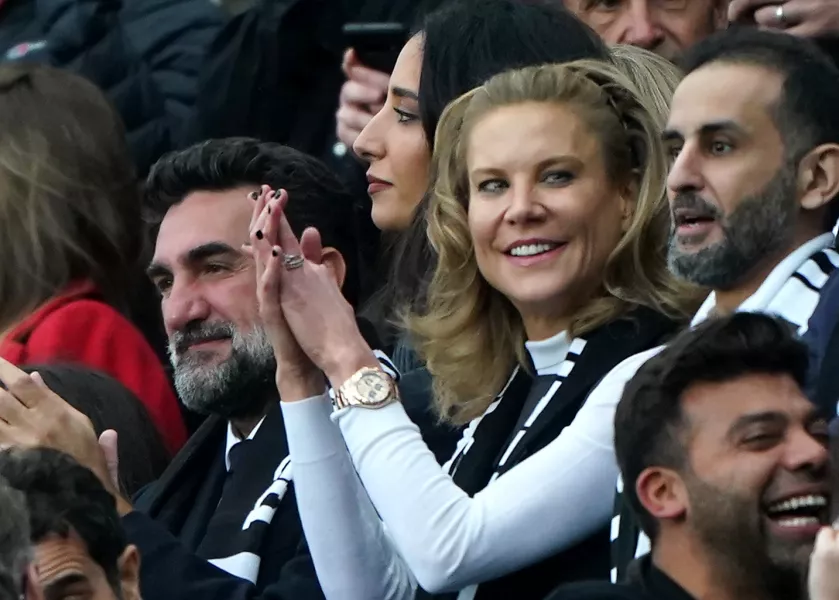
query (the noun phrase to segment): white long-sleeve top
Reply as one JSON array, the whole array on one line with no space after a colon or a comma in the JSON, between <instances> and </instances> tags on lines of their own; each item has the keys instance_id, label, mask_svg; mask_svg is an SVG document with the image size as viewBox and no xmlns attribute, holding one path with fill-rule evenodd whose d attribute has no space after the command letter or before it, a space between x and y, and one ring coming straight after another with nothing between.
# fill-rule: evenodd
<instances>
[{"instance_id":1,"label":"white long-sleeve top","mask_svg":"<svg viewBox=\"0 0 839 600\"><path fill-rule=\"evenodd\" d=\"M414 597L417 582L430 593L454 591L507 574L571 547L608 522L613 505L614 482L618 473L613 448L613 416L621 390L601 395L602 400L586 402L568 427L550 444L505 473L471 498L441 468L399 403L376 410L350 408L331 415L340 428L330 421L331 403L328 395L283 405L299 511L318 576L327 598L346 600L407 600ZM539 372L563 361L568 346L563 334L527 347Z\"/></svg>"}]
</instances>

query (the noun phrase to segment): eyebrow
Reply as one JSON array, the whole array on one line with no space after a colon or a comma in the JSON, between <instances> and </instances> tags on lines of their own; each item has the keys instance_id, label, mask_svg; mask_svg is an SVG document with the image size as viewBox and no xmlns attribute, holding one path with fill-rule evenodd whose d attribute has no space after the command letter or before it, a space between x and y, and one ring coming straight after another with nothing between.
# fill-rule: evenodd
<instances>
[{"instance_id":1,"label":"eyebrow","mask_svg":"<svg viewBox=\"0 0 839 600\"><path fill-rule=\"evenodd\" d=\"M48 583L43 585L43 589L45 600L50 600L53 598L61 598L66 587L76 584L87 583L87 577L83 574L79 572L68 572L56 578Z\"/></svg>"},{"instance_id":2,"label":"eyebrow","mask_svg":"<svg viewBox=\"0 0 839 600\"><path fill-rule=\"evenodd\" d=\"M195 247L189 250L186 255L184 262L189 264L193 264L201 262L211 258L223 255L238 256L240 253L232 247L222 242L210 242ZM153 278L171 274L171 269L164 264L157 262L152 262L146 270L147 277Z\"/></svg>"},{"instance_id":3,"label":"eyebrow","mask_svg":"<svg viewBox=\"0 0 839 600\"><path fill-rule=\"evenodd\" d=\"M739 417L729 429L728 434L729 437L734 437L736 434L749 427L756 424L776 424L785 425L789 422L789 418L786 414L778 412L765 412L761 413L748 414Z\"/></svg>"},{"instance_id":4,"label":"eyebrow","mask_svg":"<svg viewBox=\"0 0 839 600\"><path fill-rule=\"evenodd\" d=\"M739 135L744 135L746 132L744 128L735 122L730 120L724 120L705 124L699 128L698 132L700 136L706 136L722 132L733 132ZM676 129L665 129L661 135L662 142L679 141L684 140L684 135Z\"/></svg>"},{"instance_id":5,"label":"eyebrow","mask_svg":"<svg viewBox=\"0 0 839 600\"><path fill-rule=\"evenodd\" d=\"M418 96L417 92L399 86L395 86L391 88L391 93L395 96L401 98L405 98L414 100L418 102Z\"/></svg>"},{"instance_id":6,"label":"eyebrow","mask_svg":"<svg viewBox=\"0 0 839 600\"><path fill-rule=\"evenodd\" d=\"M563 166L572 169L580 168L583 163L576 155L557 155L541 160L535 167L535 171L541 171L550 167L559 166ZM481 174L500 175L504 173L504 169L489 166L485 167L479 165L470 171L469 175Z\"/></svg>"}]
</instances>

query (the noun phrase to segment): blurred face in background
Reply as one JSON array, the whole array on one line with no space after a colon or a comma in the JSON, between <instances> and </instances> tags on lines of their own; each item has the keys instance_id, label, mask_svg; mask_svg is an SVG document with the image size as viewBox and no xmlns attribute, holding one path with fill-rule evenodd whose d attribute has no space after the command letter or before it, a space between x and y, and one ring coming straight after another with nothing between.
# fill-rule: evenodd
<instances>
[{"instance_id":1,"label":"blurred face in background","mask_svg":"<svg viewBox=\"0 0 839 600\"><path fill-rule=\"evenodd\" d=\"M372 200L372 220L379 229L385 231L400 231L408 228L416 208L428 188L430 152L419 117L418 94L422 57L422 36L416 35L407 43L400 54L391 76L387 98L384 107L373 118L360 134L354 145L355 153L370 164L368 172L368 192Z\"/></svg>"},{"instance_id":2,"label":"blurred face in background","mask_svg":"<svg viewBox=\"0 0 839 600\"><path fill-rule=\"evenodd\" d=\"M607 172L600 141L573 105L553 103L523 103L492 109L475 124L469 135L467 162L469 185L468 222L479 270L488 283L508 298L521 314L529 340L538 340L556 334L567 326L561 319L590 298L601 282L603 268L622 235L627 213L627 203Z\"/></svg>"},{"instance_id":3,"label":"blurred face in background","mask_svg":"<svg viewBox=\"0 0 839 600\"><path fill-rule=\"evenodd\" d=\"M591 27L609 44L625 44L637 46L653 51L670 60L674 60L689 47L718 29L725 27L727 20L727 0L565 0L566 6L574 12L580 19Z\"/></svg>"},{"instance_id":4,"label":"blurred face in background","mask_svg":"<svg viewBox=\"0 0 839 600\"><path fill-rule=\"evenodd\" d=\"M232 190L213 192L194 192L168 210L159 230L154 257L148 273L160 293L162 310L177 391L187 408L203 414L219 414L226 417L250 416L263 408L266 391L273 389L275 363L272 349L259 320L253 259L240 249L247 241L253 202L248 196L254 189L248 186Z\"/></svg>"}]
</instances>

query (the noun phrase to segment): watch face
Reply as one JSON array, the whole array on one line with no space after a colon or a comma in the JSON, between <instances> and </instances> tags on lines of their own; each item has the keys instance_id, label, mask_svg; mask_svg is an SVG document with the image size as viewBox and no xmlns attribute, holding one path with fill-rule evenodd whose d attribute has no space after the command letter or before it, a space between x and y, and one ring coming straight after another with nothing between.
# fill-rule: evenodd
<instances>
[{"instance_id":1,"label":"watch face","mask_svg":"<svg viewBox=\"0 0 839 600\"><path fill-rule=\"evenodd\" d=\"M367 372L359 380L356 388L361 400L364 404L377 404L385 401L391 396L391 387L387 379L387 374L376 372Z\"/></svg>"}]
</instances>

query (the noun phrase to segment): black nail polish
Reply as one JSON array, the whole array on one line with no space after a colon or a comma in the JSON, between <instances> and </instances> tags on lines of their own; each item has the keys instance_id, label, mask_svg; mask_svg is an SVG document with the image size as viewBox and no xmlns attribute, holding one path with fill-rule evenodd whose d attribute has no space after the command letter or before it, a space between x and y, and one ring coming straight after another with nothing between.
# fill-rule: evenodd
<instances>
[{"instance_id":1,"label":"black nail polish","mask_svg":"<svg viewBox=\"0 0 839 600\"><path fill-rule=\"evenodd\" d=\"M270 216L271 212L271 208L272 207L268 206L267 211L267 212Z\"/></svg>"},{"instance_id":2,"label":"black nail polish","mask_svg":"<svg viewBox=\"0 0 839 600\"><path fill-rule=\"evenodd\" d=\"M249 196L252 200L256 201L259 197L259 193L257 192L252 192Z\"/></svg>"},{"instance_id":3,"label":"black nail polish","mask_svg":"<svg viewBox=\"0 0 839 600\"><path fill-rule=\"evenodd\" d=\"M255 235L258 240L262 240L264 236L263 237L263 233L261 230L257 230Z\"/></svg>"},{"instance_id":4,"label":"black nail polish","mask_svg":"<svg viewBox=\"0 0 839 600\"><path fill-rule=\"evenodd\" d=\"M279 254L277 250L276 249L272 249L272 255L275 257L277 257Z\"/></svg>"}]
</instances>

